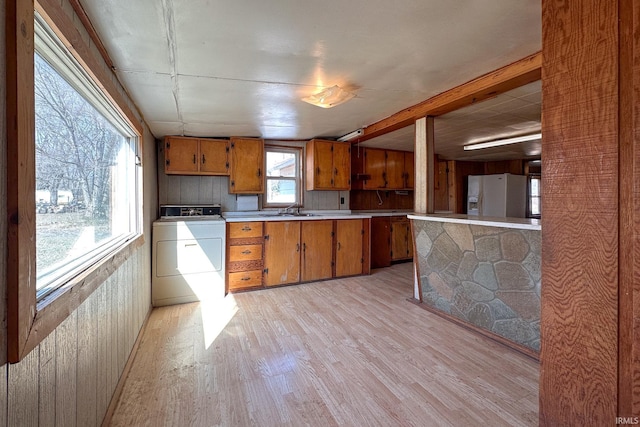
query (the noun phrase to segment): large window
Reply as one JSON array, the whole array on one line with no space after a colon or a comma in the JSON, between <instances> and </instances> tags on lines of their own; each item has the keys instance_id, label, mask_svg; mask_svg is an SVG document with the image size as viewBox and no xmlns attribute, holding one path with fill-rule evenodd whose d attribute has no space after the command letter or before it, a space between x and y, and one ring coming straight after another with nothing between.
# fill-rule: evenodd
<instances>
[{"instance_id":1,"label":"large window","mask_svg":"<svg viewBox=\"0 0 640 427\"><path fill-rule=\"evenodd\" d=\"M93 81L37 15L35 26L36 44L34 79L35 100L36 264L36 286L38 299L61 286L115 247L135 235L139 229L138 176L136 165L137 155L137 137Z\"/></svg>"},{"instance_id":2,"label":"large window","mask_svg":"<svg viewBox=\"0 0 640 427\"><path fill-rule=\"evenodd\" d=\"M301 171L301 149L293 147L280 147L267 145L265 148L266 192L263 205L266 207L275 207L298 206L302 206Z\"/></svg>"}]
</instances>

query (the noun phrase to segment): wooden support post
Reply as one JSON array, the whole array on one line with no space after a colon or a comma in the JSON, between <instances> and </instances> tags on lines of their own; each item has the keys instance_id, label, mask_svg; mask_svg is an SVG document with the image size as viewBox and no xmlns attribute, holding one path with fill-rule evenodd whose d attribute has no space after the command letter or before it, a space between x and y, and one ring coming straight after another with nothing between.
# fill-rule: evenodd
<instances>
[{"instance_id":1,"label":"wooden support post","mask_svg":"<svg viewBox=\"0 0 640 427\"><path fill-rule=\"evenodd\" d=\"M434 156L434 117L423 117L415 121L415 144L414 148L415 160L415 179L414 202L414 211L418 213L433 213L434 209L435 177L434 173L435 167Z\"/></svg>"}]
</instances>

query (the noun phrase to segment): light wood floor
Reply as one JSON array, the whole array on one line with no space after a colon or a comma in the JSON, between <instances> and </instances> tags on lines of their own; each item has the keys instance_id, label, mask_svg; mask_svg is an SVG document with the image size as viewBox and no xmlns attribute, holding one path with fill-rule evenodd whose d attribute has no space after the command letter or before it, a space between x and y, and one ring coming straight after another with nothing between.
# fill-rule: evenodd
<instances>
[{"instance_id":1,"label":"light wood floor","mask_svg":"<svg viewBox=\"0 0 640 427\"><path fill-rule=\"evenodd\" d=\"M237 294L227 299L225 307L205 307L198 303L154 309L112 420L112 426L405 426L439 426L456 425L525 426L538 424L538 364L528 358L426 311L406 300L412 295L412 265L408 263L374 271L371 276L337 280Z\"/></svg>"}]
</instances>

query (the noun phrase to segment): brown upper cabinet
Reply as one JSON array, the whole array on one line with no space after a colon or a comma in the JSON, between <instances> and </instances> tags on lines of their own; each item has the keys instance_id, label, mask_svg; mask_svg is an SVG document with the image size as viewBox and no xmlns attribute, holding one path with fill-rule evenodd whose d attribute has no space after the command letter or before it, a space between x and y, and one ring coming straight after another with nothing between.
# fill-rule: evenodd
<instances>
[{"instance_id":1,"label":"brown upper cabinet","mask_svg":"<svg viewBox=\"0 0 640 427\"><path fill-rule=\"evenodd\" d=\"M259 194L264 193L264 179L263 175L264 153L264 140L255 138L241 138L233 137L230 141L230 146L229 193L234 194Z\"/></svg>"},{"instance_id":2,"label":"brown upper cabinet","mask_svg":"<svg viewBox=\"0 0 640 427\"><path fill-rule=\"evenodd\" d=\"M315 139L308 142L306 146L306 190L349 190L351 185L351 170L350 143L320 140Z\"/></svg>"},{"instance_id":3,"label":"brown upper cabinet","mask_svg":"<svg viewBox=\"0 0 640 427\"><path fill-rule=\"evenodd\" d=\"M167 136L165 139L165 173L170 174L193 175L229 175L229 170L228 154L229 150L229 141L217 139L210 139L187 137Z\"/></svg>"},{"instance_id":4,"label":"brown upper cabinet","mask_svg":"<svg viewBox=\"0 0 640 427\"><path fill-rule=\"evenodd\" d=\"M353 152L352 157L352 167L357 178L358 176L357 184L354 180L353 188L368 190L377 190L381 189L392 190L413 189L414 185L414 154L411 152L370 148L363 148L360 153Z\"/></svg>"}]
</instances>

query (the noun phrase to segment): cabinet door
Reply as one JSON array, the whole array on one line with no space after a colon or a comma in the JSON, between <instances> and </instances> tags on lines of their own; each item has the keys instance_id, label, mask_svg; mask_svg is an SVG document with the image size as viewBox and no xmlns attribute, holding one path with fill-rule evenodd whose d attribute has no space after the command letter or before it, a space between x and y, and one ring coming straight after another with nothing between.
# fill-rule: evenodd
<instances>
[{"instance_id":1,"label":"cabinet door","mask_svg":"<svg viewBox=\"0 0 640 427\"><path fill-rule=\"evenodd\" d=\"M390 217L373 217L371 221L371 268L377 268L386 267L391 265L391 251L390 228Z\"/></svg>"},{"instance_id":2,"label":"cabinet door","mask_svg":"<svg viewBox=\"0 0 640 427\"><path fill-rule=\"evenodd\" d=\"M387 189L403 189L405 184L404 156L404 152L400 151L386 151L386 165Z\"/></svg>"},{"instance_id":3,"label":"cabinet door","mask_svg":"<svg viewBox=\"0 0 640 427\"><path fill-rule=\"evenodd\" d=\"M365 174L371 177L365 181L363 185L363 189L383 189L386 185L386 175L385 154L385 150L373 149L366 149L364 154L365 156Z\"/></svg>"},{"instance_id":4,"label":"cabinet door","mask_svg":"<svg viewBox=\"0 0 640 427\"><path fill-rule=\"evenodd\" d=\"M233 194L256 194L264 192L263 166L264 160L264 143L262 139L240 138L232 138L230 144L230 169L229 192Z\"/></svg>"},{"instance_id":5,"label":"cabinet door","mask_svg":"<svg viewBox=\"0 0 640 427\"><path fill-rule=\"evenodd\" d=\"M414 189L415 170L414 157L414 152L404 152L404 168L405 182L404 187L407 189Z\"/></svg>"},{"instance_id":6,"label":"cabinet door","mask_svg":"<svg viewBox=\"0 0 640 427\"><path fill-rule=\"evenodd\" d=\"M228 159L228 150L229 142L225 140L200 139L200 153L199 157L200 167L200 173L208 175L228 175L228 170L229 166Z\"/></svg>"},{"instance_id":7,"label":"cabinet door","mask_svg":"<svg viewBox=\"0 0 640 427\"><path fill-rule=\"evenodd\" d=\"M352 219L348 220L337 220L336 223L336 277L348 276L362 274L363 264L363 247L362 243L363 237L363 221L360 219Z\"/></svg>"},{"instance_id":8,"label":"cabinet door","mask_svg":"<svg viewBox=\"0 0 640 427\"><path fill-rule=\"evenodd\" d=\"M165 173L170 174L198 174L198 139L193 138L171 137L165 138Z\"/></svg>"},{"instance_id":9,"label":"cabinet door","mask_svg":"<svg viewBox=\"0 0 640 427\"><path fill-rule=\"evenodd\" d=\"M317 140L313 140L307 148L312 150L311 156L307 167L308 181L307 190L329 190L333 189L333 151L332 153L333 142Z\"/></svg>"},{"instance_id":10,"label":"cabinet door","mask_svg":"<svg viewBox=\"0 0 640 427\"><path fill-rule=\"evenodd\" d=\"M301 221L302 263L302 281L309 281L332 278L333 236L333 220L311 220L309 221Z\"/></svg>"},{"instance_id":11,"label":"cabinet door","mask_svg":"<svg viewBox=\"0 0 640 427\"><path fill-rule=\"evenodd\" d=\"M408 242L410 238L409 233L408 221L405 219L393 219L391 222L391 256L392 260L396 260L407 259L409 256Z\"/></svg>"},{"instance_id":12,"label":"cabinet door","mask_svg":"<svg viewBox=\"0 0 640 427\"><path fill-rule=\"evenodd\" d=\"M301 249L300 234L301 230L300 225L301 221L274 221L265 223L265 267L264 282L265 286L271 286L292 283L296 283L300 281L300 269Z\"/></svg>"},{"instance_id":13,"label":"cabinet door","mask_svg":"<svg viewBox=\"0 0 640 427\"><path fill-rule=\"evenodd\" d=\"M350 143L334 143L333 148L333 167L334 171L333 182L333 190L349 190L351 181L351 166L350 147Z\"/></svg>"}]
</instances>

